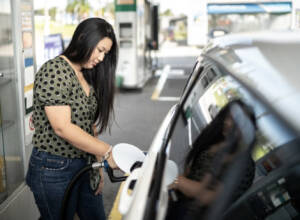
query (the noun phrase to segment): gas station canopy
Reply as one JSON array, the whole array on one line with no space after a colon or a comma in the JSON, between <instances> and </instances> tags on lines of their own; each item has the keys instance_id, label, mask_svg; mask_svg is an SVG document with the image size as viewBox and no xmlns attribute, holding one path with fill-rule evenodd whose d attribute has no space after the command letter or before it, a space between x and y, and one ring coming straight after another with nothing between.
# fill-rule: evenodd
<instances>
[{"instance_id":1,"label":"gas station canopy","mask_svg":"<svg viewBox=\"0 0 300 220\"><path fill-rule=\"evenodd\" d=\"M290 2L281 2L277 3L261 3L253 4L255 3L237 4L208 4L207 8L208 14L236 14L263 13L290 13L292 10L292 3Z\"/></svg>"}]
</instances>

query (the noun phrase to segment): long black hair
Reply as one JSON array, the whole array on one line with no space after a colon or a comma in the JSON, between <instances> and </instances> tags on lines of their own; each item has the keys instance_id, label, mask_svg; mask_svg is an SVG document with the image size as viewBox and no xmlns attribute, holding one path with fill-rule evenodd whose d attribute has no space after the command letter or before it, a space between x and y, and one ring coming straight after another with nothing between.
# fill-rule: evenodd
<instances>
[{"instance_id":1,"label":"long black hair","mask_svg":"<svg viewBox=\"0 0 300 220\"><path fill-rule=\"evenodd\" d=\"M239 99L237 99L229 102L226 106L221 109L213 120L205 127L201 133L196 139L193 144L192 148L188 154L185 161L185 167L188 168L192 167L195 161L198 157L201 152L209 150L209 148L213 145L221 142L225 140L226 138L224 132L225 124L225 120L229 115L230 107L234 104L239 104L248 115L256 127L255 118L255 116L253 112L252 108L251 108Z\"/></svg>"},{"instance_id":2,"label":"long black hair","mask_svg":"<svg viewBox=\"0 0 300 220\"><path fill-rule=\"evenodd\" d=\"M99 18L88 18L78 25L68 46L62 54L67 57L70 61L81 65L87 62L100 40L106 37L112 40L112 46L109 52L105 56L104 60L100 62L92 69L82 69L83 75L86 80L95 90L97 101L97 110L95 116L94 121L100 133L106 130L106 128L111 126L110 122L114 115L114 107L115 81L115 76L118 54L118 47L114 31L111 25L103 19Z\"/></svg>"}]
</instances>

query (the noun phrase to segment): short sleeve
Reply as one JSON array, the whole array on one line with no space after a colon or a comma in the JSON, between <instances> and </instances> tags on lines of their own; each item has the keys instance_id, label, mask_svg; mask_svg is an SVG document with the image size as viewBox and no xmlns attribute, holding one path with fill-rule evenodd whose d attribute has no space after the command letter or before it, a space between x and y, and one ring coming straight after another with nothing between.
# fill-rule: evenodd
<instances>
[{"instance_id":1,"label":"short sleeve","mask_svg":"<svg viewBox=\"0 0 300 220\"><path fill-rule=\"evenodd\" d=\"M52 60L50 60L42 66L36 75L34 89L35 94L37 99L46 106L57 105L70 105L70 94L72 89L72 85L70 75L70 70L64 65L60 62Z\"/></svg>"}]
</instances>

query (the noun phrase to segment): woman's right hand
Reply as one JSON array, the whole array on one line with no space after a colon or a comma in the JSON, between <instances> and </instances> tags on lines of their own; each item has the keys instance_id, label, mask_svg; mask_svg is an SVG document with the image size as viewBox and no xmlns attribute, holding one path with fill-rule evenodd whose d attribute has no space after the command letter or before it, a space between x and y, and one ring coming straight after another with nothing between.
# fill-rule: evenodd
<instances>
[{"instance_id":1,"label":"woman's right hand","mask_svg":"<svg viewBox=\"0 0 300 220\"><path fill-rule=\"evenodd\" d=\"M108 156L107 161L109 165L112 169L119 169L119 168L115 162L113 158L112 151L109 153L109 158Z\"/></svg>"}]
</instances>

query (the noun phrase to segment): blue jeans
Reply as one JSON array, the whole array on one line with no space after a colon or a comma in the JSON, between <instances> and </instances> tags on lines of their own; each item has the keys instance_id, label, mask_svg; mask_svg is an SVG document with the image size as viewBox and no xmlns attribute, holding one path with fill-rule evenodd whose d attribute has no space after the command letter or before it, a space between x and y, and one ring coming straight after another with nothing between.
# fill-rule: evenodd
<instances>
[{"instance_id":1,"label":"blue jeans","mask_svg":"<svg viewBox=\"0 0 300 220\"><path fill-rule=\"evenodd\" d=\"M28 171L26 177L26 182L30 188L34 195L35 201L41 214L42 220L60 220L60 214L64 193L73 176L82 168L86 165L86 160L82 159L72 159L50 154L50 153L39 151L34 147L30 158ZM71 193L68 204L66 214L67 212L67 219L72 220L76 212L81 220L104 220L106 219L104 211L103 203L101 194L95 196L93 191L91 190L89 182L89 175L87 171L75 184Z\"/></svg>"}]
</instances>

